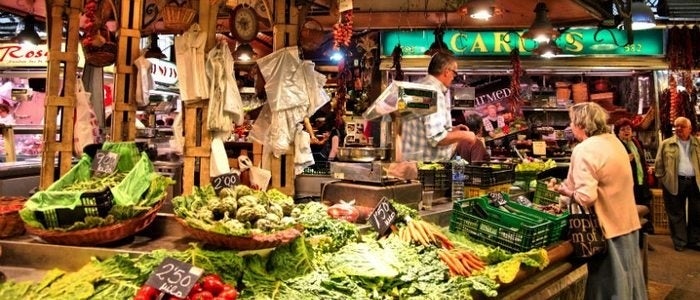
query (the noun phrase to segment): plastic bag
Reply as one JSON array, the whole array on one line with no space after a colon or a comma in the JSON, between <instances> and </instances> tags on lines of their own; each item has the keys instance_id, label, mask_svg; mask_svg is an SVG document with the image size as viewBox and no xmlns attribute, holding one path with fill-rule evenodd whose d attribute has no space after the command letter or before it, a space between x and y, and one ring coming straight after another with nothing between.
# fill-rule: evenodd
<instances>
[{"instance_id":1,"label":"plastic bag","mask_svg":"<svg viewBox=\"0 0 700 300\"><path fill-rule=\"evenodd\" d=\"M144 56L141 56L135 60L134 63L137 68L138 74L137 72L136 88L135 99L136 103L139 107L143 107L147 106L150 102L149 100L150 90L154 89L154 82L152 78L151 71L151 67L152 63L147 60Z\"/></svg>"},{"instance_id":2,"label":"plastic bag","mask_svg":"<svg viewBox=\"0 0 700 300\"><path fill-rule=\"evenodd\" d=\"M99 137L99 127L97 123L97 119L92 107L90 100L91 94L85 90L82 80L76 80L76 102L73 144L74 144L73 151L75 156L79 156L83 154L83 148L87 145L95 143L97 138Z\"/></svg>"}]
</instances>

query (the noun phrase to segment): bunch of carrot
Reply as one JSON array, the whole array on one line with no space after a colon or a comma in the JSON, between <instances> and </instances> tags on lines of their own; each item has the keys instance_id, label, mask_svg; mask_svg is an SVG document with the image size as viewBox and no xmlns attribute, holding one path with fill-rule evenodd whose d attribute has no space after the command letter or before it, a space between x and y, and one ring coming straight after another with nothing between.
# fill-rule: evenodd
<instances>
[{"instance_id":1,"label":"bunch of carrot","mask_svg":"<svg viewBox=\"0 0 700 300\"><path fill-rule=\"evenodd\" d=\"M452 249L454 244L434 225L425 221L413 219L406 223L406 226L400 228L395 232L401 240L408 243L413 242L423 245L423 246L436 245L443 248Z\"/></svg>"},{"instance_id":2,"label":"bunch of carrot","mask_svg":"<svg viewBox=\"0 0 700 300\"><path fill-rule=\"evenodd\" d=\"M443 262L445 262L449 269L451 276L463 276L467 277L476 271L482 270L485 266L485 263L476 255L464 249L451 249L453 250L438 249L438 255Z\"/></svg>"}]
</instances>

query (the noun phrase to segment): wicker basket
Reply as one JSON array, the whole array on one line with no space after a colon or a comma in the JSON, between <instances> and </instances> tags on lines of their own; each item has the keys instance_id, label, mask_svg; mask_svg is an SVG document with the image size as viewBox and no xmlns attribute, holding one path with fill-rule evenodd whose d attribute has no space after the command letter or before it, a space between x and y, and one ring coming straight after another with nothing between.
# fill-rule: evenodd
<instances>
[{"instance_id":1,"label":"wicker basket","mask_svg":"<svg viewBox=\"0 0 700 300\"><path fill-rule=\"evenodd\" d=\"M300 228L290 228L272 233L255 235L247 237L226 235L207 231L191 227L181 218L175 217L176 221L182 225L188 233L189 233L196 239L204 242L208 244L220 247L238 250L251 250L271 248L286 244L292 241L301 234Z\"/></svg>"},{"instance_id":2,"label":"wicker basket","mask_svg":"<svg viewBox=\"0 0 700 300\"><path fill-rule=\"evenodd\" d=\"M23 206L27 198L19 197L0 197L0 238L7 238L20 235L24 232L24 224L19 215L19 211Z\"/></svg>"},{"instance_id":3,"label":"wicker basket","mask_svg":"<svg viewBox=\"0 0 700 300\"><path fill-rule=\"evenodd\" d=\"M100 46L95 46L91 45L83 46L83 50L85 55L85 61L89 64L98 67L103 67L111 65L115 63L117 59L118 46L111 36L113 36L108 32L100 32L100 34L106 39L105 43Z\"/></svg>"},{"instance_id":4,"label":"wicker basket","mask_svg":"<svg viewBox=\"0 0 700 300\"><path fill-rule=\"evenodd\" d=\"M163 25L165 29L177 31L182 32L188 29L192 23L197 12L196 10L188 7L177 6L173 5L168 5L163 8L162 14L163 20Z\"/></svg>"},{"instance_id":5,"label":"wicker basket","mask_svg":"<svg viewBox=\"0 0 700 300\"><path fill-rule=\"evenodd\" d=\"M305 22L302 26L300 34L301 40L300 39L302 49L309 51L318 49L321 45L325 38L325 33L322 24L318 21L312 18L307 18Z\"/></svg>"},{"instance_id":6,"label":"wicker basket","mask_svg":"<svg viewBox=\"0 0 700 300\"><path fill-rule=\"evenodd\" d=\"M638 127L643 130L647 129L652 125L655 118L655 109L652 105L649 109L644 116Z\"/></svg>"},{"instance_id":7,"label":"wicker basket","mask_svg":"<svg viewBox=\"0 0 700 300\"><path fill-rule=\"evenodd\" d=\"M145 213L137 217L114 224L102 227L71 231L46 230L29 226L25 226L28 233L38 237L48 243L64 245L85 246L92 246L110 243L133 235L144 229L154 221L158 212L163 205L163 201L159 201L155 206Z\"/></svg>"}]
</instances>

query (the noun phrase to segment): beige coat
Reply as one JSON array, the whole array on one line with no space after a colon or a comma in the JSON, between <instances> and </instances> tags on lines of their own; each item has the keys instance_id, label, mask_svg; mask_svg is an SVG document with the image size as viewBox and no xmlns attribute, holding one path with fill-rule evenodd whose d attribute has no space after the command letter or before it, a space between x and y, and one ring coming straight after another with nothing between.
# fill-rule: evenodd
<instances>
[{"instance_id":1,"label":"beige coat","mask_svg":"<svg viewBox=\"0 0 700 300\"><path fill-rule=\"evenodd\" d=\"M631 170L629 166L629 157L623 145L614 134L602 134L587 138L575 147L572 153L568 175L565 183L568 188L576 193L575 199L582 205L588 207L593 205L606 238L610 239L630 233L641 228L634 197L633 187L634 183Z\"/></svg>"},{"instance_id":2,"label":"beige coat","mask_svg":"<svg viewBox=\"0 0 700 300\"><path fill-rule=\"evenodd\" d=\"M659 178L665 189L673 195L678 195L678 172L679 156L681 152L677 136L673 136L662 141L658 149L655 161L655 176ZM691 162L696 175L696 183L700 188L700 141L697 137L690 135L690 145L689 149Z\"/></svg>"}]
</instances>

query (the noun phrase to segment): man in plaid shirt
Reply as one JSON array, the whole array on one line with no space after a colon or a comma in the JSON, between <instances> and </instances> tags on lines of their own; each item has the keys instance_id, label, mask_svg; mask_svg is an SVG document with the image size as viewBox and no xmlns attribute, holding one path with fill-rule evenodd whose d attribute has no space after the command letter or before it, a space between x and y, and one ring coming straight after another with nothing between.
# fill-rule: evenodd
<instances>
[{"instance_id":1,"label":"man in plaid shirt","mask_svg":"<svg viewBox=\"0 0 700 300\"><path fill-rule=\"evenodd\" d=\"M431 161L447 161L451 159L456 144L460 142L474 142L477 136L464 125L452 126L450 101L446 95L457 73L458 66L455 57L447 53L439 52L432 57L428 67L428 75L421 79L418 83L434 86L443 93L438 93L437 106L437 111L432 114L408 120L402 122L402 140L401 144L402 160Z\"/></svg>"}]
</instances>

